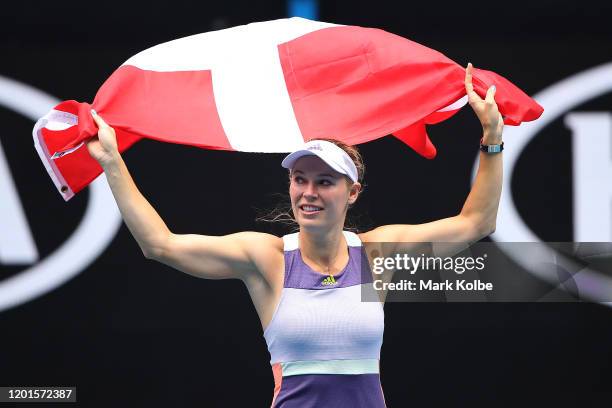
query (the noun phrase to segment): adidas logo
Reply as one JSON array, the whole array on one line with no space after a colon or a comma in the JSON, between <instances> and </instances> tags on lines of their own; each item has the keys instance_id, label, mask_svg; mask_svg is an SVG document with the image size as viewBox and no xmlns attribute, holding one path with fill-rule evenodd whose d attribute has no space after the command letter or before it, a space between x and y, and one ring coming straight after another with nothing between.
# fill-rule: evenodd
<instances>
[{"instance_id":1,"label":"adidas logo","mask_svg":"<svg viewBox=\"0 0 612 408\"><path fill-rule=\"evenodd\" d=\"M333 276L329 275L331 276L326 277L321 283L321 285L334 285L337 283Z\"/></svg>"}]
</instances>

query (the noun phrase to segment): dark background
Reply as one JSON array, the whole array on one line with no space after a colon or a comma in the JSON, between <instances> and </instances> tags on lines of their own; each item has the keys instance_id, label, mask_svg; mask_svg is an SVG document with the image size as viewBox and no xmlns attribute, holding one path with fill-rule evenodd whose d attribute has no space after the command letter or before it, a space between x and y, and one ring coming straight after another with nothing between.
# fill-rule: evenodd
<instances>
[{"instance_id":1,"label":"dark background","mask_svg":"<svg viewBox=\"0 0 612 408\"><path fill-rule=\"evenodd\" d=\"M0 314L0 385L76 385L81 406L266 407L272 402L273 378L260 324L245 287L238 281L210 281L197 279L145 259L124 225L103 255L79 275L55 291ZM612 309L588 303L386 304L386 325L381 367L382 382L388 406L611 406ZM382 28L439 50L459 63L497 71L531 95L577 72L612 60L612 5L603 1L426 2L360 1L320 2L318 20ZM60 2L10 2L0 8L0 74L35 86L62 100L92 101L99 86L126 59L149 46L183 36L287 15L285 1L172 2L82 1L65 0ZM209 151L143 140L123 155L140 189L174 232L216 235L245 230L283 232L255 222L256 208L271 207L276 199L272 194L286 191L286 173L278 166L282 156ZM394 138L384 138L361 146L366 162L366 191L355 210L365 228L390 223L420 223L458 214L469 191L471 170L482 131L468 106L453 118L429 130L439 152L436 160L425 160ZM542 240L572 241L570 132L558 121L547 127L525 153L513 191L522 216ZM86 190L65 204L50 181L32 147L32 121L0 107L0 137L42 258L55 250L77 225L89 198ZM610 111L610 95L582 108ZM0 265L0 278L19 272L17 267Z\"/></svg>"}]
</instances>

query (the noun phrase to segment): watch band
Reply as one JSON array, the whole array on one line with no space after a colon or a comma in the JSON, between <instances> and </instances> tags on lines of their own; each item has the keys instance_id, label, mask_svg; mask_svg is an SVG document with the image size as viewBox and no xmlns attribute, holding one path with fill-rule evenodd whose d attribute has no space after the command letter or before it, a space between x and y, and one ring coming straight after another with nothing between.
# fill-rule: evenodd
<instances>
[{"instance_id":1,"label":"watch band","mask_svg":"<svg viewBox=\"0 0 612 408\"><path fill-rule=\"evenodd\" d=\"M501 144L497 145L484 145L483 142L483 138L481 138L480 145L480 150L486 153L498 153L504 150L504 143L502 140Z\"/></svg>"}]
</instances>

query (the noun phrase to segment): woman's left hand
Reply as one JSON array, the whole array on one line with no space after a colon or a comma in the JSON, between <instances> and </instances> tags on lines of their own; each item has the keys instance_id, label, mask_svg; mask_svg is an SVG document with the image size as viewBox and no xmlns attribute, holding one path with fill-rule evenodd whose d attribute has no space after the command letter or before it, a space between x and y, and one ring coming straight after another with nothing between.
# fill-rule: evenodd
<instances>
[{"instance_id":1,"label":"woman's left hand","mask_svg":"<svg viewBox=\"0 0 612 408\"><path fill-rule=\"evenodd\" d=\"M503 117L499 112L494 97L496 89L494 85L489 88L484 101L474 90L472 80L472 72L473 66L469 62L466 69L465 84L466 92L468 96L468 102L476 114L482 125L483 129L484 144L497 144L501 143L503 126Z\"/></svg>"}]
</instances>

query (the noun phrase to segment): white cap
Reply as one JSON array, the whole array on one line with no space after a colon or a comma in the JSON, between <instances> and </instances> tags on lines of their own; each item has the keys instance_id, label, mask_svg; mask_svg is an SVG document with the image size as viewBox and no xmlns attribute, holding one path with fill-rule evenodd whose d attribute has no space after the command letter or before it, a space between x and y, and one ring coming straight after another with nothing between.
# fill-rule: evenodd
<instances>
[{"instance_id":1,"label":"white cap","mask_svg":"<svg viewBox=\"0 0 612 408\"><path fill-rule=\"evenodd\" d=\"M296 161L303 156L314 155L318 157L322 160L334 170L349 177L354 182L358 182L358 173L355 164L348 154L344 150L333 143L322 140L313 140L308 142L301 148L291 153L284 158L281 164L284 168L292 169Z\"/></svg>"}]
</instances>

